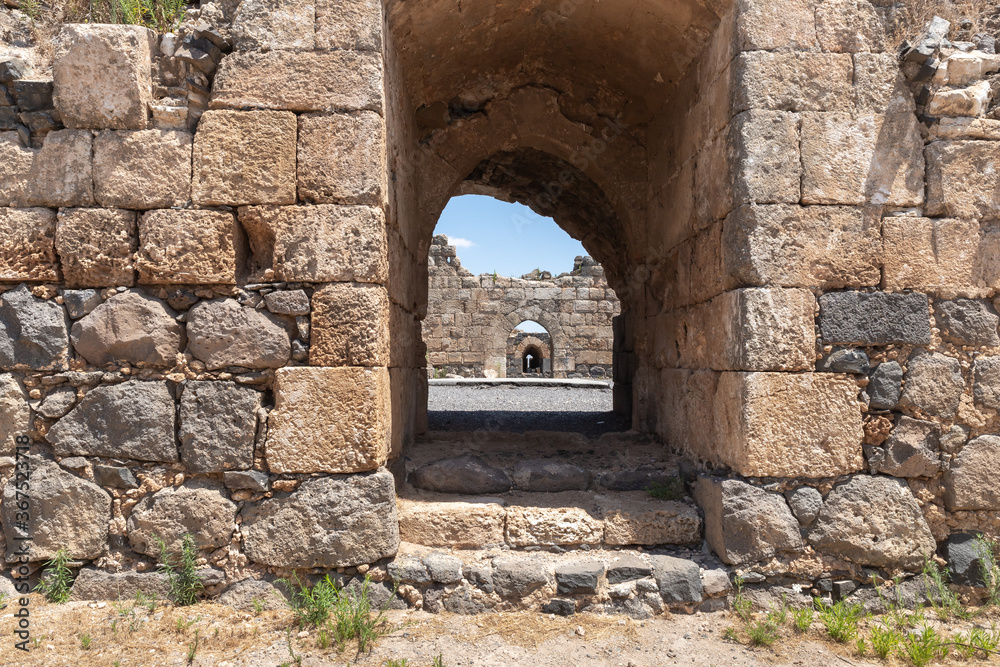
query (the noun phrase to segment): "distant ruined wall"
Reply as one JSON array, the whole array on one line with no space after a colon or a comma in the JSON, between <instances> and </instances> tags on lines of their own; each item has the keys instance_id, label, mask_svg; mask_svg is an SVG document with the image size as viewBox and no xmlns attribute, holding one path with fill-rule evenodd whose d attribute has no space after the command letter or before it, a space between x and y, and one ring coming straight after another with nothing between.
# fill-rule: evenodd
<instances>
[{"instance_id":1,"label":"distant ruined wall","mask_svg":"<svg viewBox=\"0 0 1000 667\"><path fill-rule=\"evenodd\" d=\"M423 322L423 339L427 346L429 374L450 373L471 377L506 377L508 366L508 339L516 326L526 320L536 321L547 329L551 340L551 375L557 378L606 377L611 373L613 348L612 319L620 313L620 306L600 267L586 257L577 272L549 280L519 279L486 274L475 276L461 266L455 247L447 244L447 236L436 236L430 249L428 313Z\"/></svg>"}]
</instances>

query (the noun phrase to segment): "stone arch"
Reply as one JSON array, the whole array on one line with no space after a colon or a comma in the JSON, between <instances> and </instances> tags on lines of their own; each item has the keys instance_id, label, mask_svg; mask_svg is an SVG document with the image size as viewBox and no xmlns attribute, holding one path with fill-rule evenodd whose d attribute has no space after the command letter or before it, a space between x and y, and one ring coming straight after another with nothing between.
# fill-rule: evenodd
<instances>
[{"instance_id":1,"label":"stone arch","mask_svg":"<svg viewBox=\"0 0 1000 667\"><path fill-rule=\"evenodd\" d=\"M485 327L484 336L486 343L486 368L491 368L491 363L496 364L502 360L504 369L506 369L507 341L511 331L524 321L535 321L547 330L550 337L550 357L553 363L553 372L565 375L568 362L563 361L559 371L555 367L558 359L571 359L569 338L564 331L557 318L535 306L527 306L518 308L505 314L498 314L491 318L489 324Z\"/></svg>"}]
</instances>

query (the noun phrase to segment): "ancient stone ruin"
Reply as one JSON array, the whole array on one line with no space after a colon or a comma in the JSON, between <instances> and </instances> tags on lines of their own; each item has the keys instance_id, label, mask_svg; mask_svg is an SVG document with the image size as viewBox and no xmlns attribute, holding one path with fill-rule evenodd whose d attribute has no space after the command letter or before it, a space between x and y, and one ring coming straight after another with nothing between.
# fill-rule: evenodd
<instances>
[{"instance_id":1,"label":"ancient stone ruin","mask_svg":"<svg viewBox=\"0 0 1000 667\"><path fill-rule=\"evenodd\" d=\"M65 547L78 562L77 595L97 596L155 583L156 536L173 549L191 532L211 575L210 593L302 569L336 569L342 580L402 581L401 602L462 612L518 606L656 613L666 608L718 608L734 573L762 582L846 595L858 584L918 570L925 556L978 532L1000 535L1000 341L996 301L1000 284L1000 60L988 42L950 42L938 20L898 55L867 0L653 0L520 3L346 0L245 0L190 10L179 32L163 36L133 25L65 25L58 34L50 75L7 57L0 67L0 314L0 474L4 483L0 553L11 563L19 535L13 472L16 436L31 437L32 570ZM621 304L612 332L616 406L631 413L633 431L590 439L570 434L426 434L428 277L442 278L432 246L434 226L449 197L479 192L530 205L582 241ZM569 373L558 323L552 322L552 371ZM684 479L673 500L653 499L642 489ZM499 355L519 314L499 312ZM480 279L456 275L454 289L487 290ZM596 302L605 326L616 310Z\"/></svg>"},{"instance_id":2,"label":"ancient stone ruin","mask_svg":"<svg viewBox=\"0 0 1000 667\"><path fill-rule=\"evenodd\" d=\"M462 266L455 247L447 244L447 237L435 235L428 258L429 286L427 315L423 321L423 339L427 347L430 377L452 374L468 377L493 377L539 376L554 378L611 378L613 362L613 319L621 312L617 298L605 279L603 269L588 257L580 257L573 271L554 278L538 270L519 279L487 274L475 276ZM518 331L516 327L526 321L534 321L544 327L547 333L532 334ZM534 360L535 369L526 369L528 356Z\"/></svg>"}]
</instances>

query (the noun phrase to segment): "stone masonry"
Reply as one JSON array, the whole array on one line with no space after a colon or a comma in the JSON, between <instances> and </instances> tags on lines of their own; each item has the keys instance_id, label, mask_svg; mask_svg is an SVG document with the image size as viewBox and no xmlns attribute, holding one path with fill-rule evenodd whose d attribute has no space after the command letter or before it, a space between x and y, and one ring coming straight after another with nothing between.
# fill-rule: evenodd
<instances>
[{"instance_id":1,"label":"stone masonry","mask_svg":"<svg viewBox=\"0 0 1000 667\"><path fill-rule=\"evenodd\" d=\"M456 374L468 377L507 377L511 369L519 375L519 362L527 345L524 340L516 341L515 327L528 319L546 327L548 339L535 341L535 346L547 362L545 376L559 378L608 377L612 368L613 342L612 319L619 314L619 302L603 277L603 269L590 258L580 258L573 272L553 278L548 273L530 274L519 279L486 274L475 276L461 266L455 247L447 244L447 236L434 236L427 267L430 275L427 316L423 322L423 339L427 349L430 375Z\"/></svg>"},{"instance_id":2,"label":"stone masonry","mask_svg":"<svg viewBox=\"0 0 1000 667\"><path fill-rule=\"evenodd\" d=\"M428 277L446 282L431 287L490 294L489 279L462 275L431 252L435 224L448 199L459 194L489 194L554 218L600 266L558 288L604 292L518 312L481 297L500 322L480 364L506 369L506 340L522 318L549 328L553 374L605 366L611 352L616 407L631 414L636 434L685 459L686 490L701 508L697 532L728 568L762 580L816 585L832 576L859 582L915 570L939 545L975 531L1000 537L1000 301L1000 60L990 40L950 42L947 22L912 27L913 40L897 55L871 3L804 0L541 2L524 12L481 0L459 13L446 1L290 0L280 12L269 3L245 0L236 8L206 2L169 36L127 25L65 25L57 35L51 72L0 56L0 558L15 561L15 438L27 434L37 507L28 568L35 570L61 546L85 564L83 581L135 576L155 566L155 537L174 548L191 532L219 588L300 568L341 569L344 580L367 571L405 583L401 599L424 607L481 610L480 599L575 609L582 591L597 591L653 614L673 604L689 609L726 592L726 575L665 554L626 562L598 556L571 563L526 564L517 539L486 565L402 552L397 491L414 438L426 430L427 364L460 362L424 345L424 326L434 332ZM566 325L610 328L580 360L567 354ZM584 510L566 503L553 511L599 530ZM520 280L505 279L505 302L522 302Z\"/></svg>"}]
</instances>

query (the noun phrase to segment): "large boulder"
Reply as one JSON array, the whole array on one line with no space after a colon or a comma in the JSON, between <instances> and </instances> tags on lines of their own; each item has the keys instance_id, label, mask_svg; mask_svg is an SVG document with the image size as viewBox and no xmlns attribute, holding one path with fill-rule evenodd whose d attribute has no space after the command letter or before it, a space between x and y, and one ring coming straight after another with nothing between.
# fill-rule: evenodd
<instances>
[{"instance_id":1,"label":"large boulder","mask_svg":"<svg viewBox=\"0 0 1000 667\"><path fill-rule=\"evenodd\" d=\"M903 416L892 431L883 448L876 449L876 453L870 460L872 470L899 477L932 477L940 471L940 427L936 423Z\"/></svg>"},{"instance_id":2,"label":"large boulder","mask_svg":"<svg viewBox=\"0 0 1000 667\"><path fill-rule=\"evenodd\" d=\"M168 487L142 499L135 507L127 523L129 543L136 551L154 556L159 554L157 539L162 540L170 553L179 553L184 535L190 533L198 549L215 549L229 544L233 533L237 506L228 497L224 489L207 482L196 482L180 487Z\"/></svg>"},{"instance_id":3,"label":"large boulder","mask_svg":"<svg viewBox=\"0 0 1000 667\"><path fill-rule=\"evenodd\" d=\"M1000 336L998 330L1000 319L984 302L966 299L959 299L951 301L943 301L937 304L936 309L937 317L946 340L960 345L996 347L1000 344Z\"/></svg>"},{"instance_id":4,"label":"large boulder","mask_svg":"<svg viewBox=\"0 0 1000 667\"><path fill-rule=\"evenodd\" d=\"M881 476L858 475L847 482L837 485L828 495L819 516L808 535L809 542L821 553L845 559L860 565L875 567L916 569L920 567L925 557L934 553L936 544L921 510L909 488L902 480Z\"/></svg>"},{"instance_id":5,"label":"large boulder","mask_svg":"<svg viewBox=\"0 0 1000 667\"><path fill-rule=\"evenodd\" d=\"M51 370L66 370L69 347L68 320L63 308L54 301L35 298L25 284L0 295L0 368L7 369Z\"/></svg>"},{"instance_id":6,"label":"large boulder","mask_svg":"<svg viewBox=\"0 0 1000 667\"><path fill-rule=\"evenodd\" d=\"M173 398L166 384L162 382L132 380L118 385L105 385L94 388L64 417L49 430L46 437L59 456L81 455L99 456L152 461L176 461L178 457L174 436L175 413Z\"/></svg>"},{"instance_id":7,"label":"large boulder","mask_svg":"<svg viewBox=\"0 0 1000 667\"><path fill-rule=\"evenodd\" d=\"M286 322L269 313L242 306L234 299L217 299L197 304L188 311L188 323L189 351L213 370L231 366L250 368L278 368L288 363L291 356L291 340Z\"/></svg>"},{"instance_id":8,"label":"large boulder","mask_svg":"<svg viewBox=\"0 0 1000 667\"><path fill-rule=\"evenodd\" d=\"M26 434L32 427L30 410L24 390L19 381L15 376L5 373L0 373L0 456L9 456L14 454L17 436Z\"/></svg>"},{"instance_id":9,"label":"large boulder","mask_svg":"<svg viewBox=\"0 0 1000 667\"><path fill-rule=\"evenodd\" d=\"M261 394L253 389L228 382L195 381L186 383L180 403L180 456L189 472L206 473L248 469L254 465L254 445L257 423L257 412L261 405Z\"/></svg>"},{"instance_id":10,"label":"large boulder","mask_svg":"<svg viewBox=\"0 0 1000 667\"><path fill-rule=\"evenodd\" d=\"M909 360L900 405L921 410L930 415L949 419L955 416L965 387L959 360L937 353L921 353Z\"/></svg>"},{"instance_id":11,"label":"large boulder","mask_svg":"<svg viewBox=\"0 0 1000 667\"><path fill-rule=\"evenodd\" d=\"M944 481L945 493L945 505L950 511L965 510L1000 510L1000 485L997 481L997 472L1000 467L1000 437L993 435L983 435L968 442L952 462Z\"/></svg>"},{"instance_id":12,"label":"large boulder","mask_svg":"<svg viewBox=\"0 0 1000 667\"><path fill-rule=\"evenodd\" d=\"M162 301L135 291L129 291L114 296L96 308L88 315L74 324L71 333L71 340L76 351L96 367L111 363L127 363L139 366L174 366L177 362L177 356L184 346L184 330L176 320L177 313Z\"/></svg>"},{"instance_id":13,"label":"large boulder","mask_svg":"<svg viewBox=\"0 0 1000 667\"><path fill-rule=\"evenodd\" d=\"M251 561L273 567L344 567L371 563L395 554L399 545L399 531L394 478L388 471L381 469L376 472L308 479L292 494L272 498L243 510L243 533L246 554Z\"/></svg>"},{"instance_id":14,"label":"large boulder","mask_svg":"<svg viewBox=\"0 0 1000 667\"><path fill-rule=\"evenodd\" d=\"M668 603L696 603L701 602L703 595L703 585L700 573L700 567L692 561L665 555L651 556L653 571L662 599Z\"/></svg>"},{"instance_id":15,"label":"large boulder","mask_svg":"<svg viewBox=\"0 0 1000 667\"><path fill-rule=\"evenodd\" d=\"M32 456L30 460L30 539L28 543L30 561L48 560L61 548L65 548L73 559L94 560L106 551L109 525L111 518L111 497L95 484L69 473L53 462ZM10 554L11 546L20 543L15 540L20 536L15 477L12 477L3 490L2 523Z\"/></svg>"},{"instance_id":16,"label":"large boulder","mask_svg":"<svg viewBox=\"0 0 1000 667\"><path fill-rule=\"evenodd\" d=\"M541 587L546 585L548 580L546 573L542 565L537 559L527 558L519 556L504 556L494 560L494 571L492 577L493 585L496 591L501 597L514 598L522 598Z\"/></svg>"},{"instance_id":17,"label":"large boulder","mask_svg":"<svg viewBox=\"0 0 1000 667\"><path fill-rule=\"evenodd\" d=\"M703 477L695 483L694 496L705 515L706 541L726 564L735 565L768 559L779 553L803 551L804 545L797 522L783 497L738 480Z\"/></svg>"}]
</instances>

